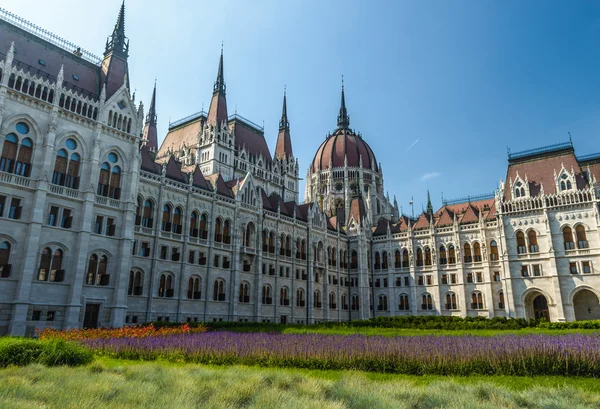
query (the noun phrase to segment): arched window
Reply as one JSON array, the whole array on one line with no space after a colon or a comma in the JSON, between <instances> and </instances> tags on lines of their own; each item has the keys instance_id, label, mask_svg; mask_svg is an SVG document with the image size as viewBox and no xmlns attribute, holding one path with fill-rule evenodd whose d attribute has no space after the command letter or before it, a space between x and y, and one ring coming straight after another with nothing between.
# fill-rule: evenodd
<instances>
[{"instance_id":1,"label":"arched window","mask_svg":"<svg viewBox=\"0 0 600 409\"><path fill-rule=\"evenodd\" d=\"M218 279L214 281L213 294L213 300L216 301L225 301L225 281L222 279Z\"/></svg>"},{"instance_id":2,"label":"arched window","mask_svg":"<svg viewBox=\"0 0 600 409\"><path fill-rule=\"evenodd\" d=\"M102 285L104 286L109 284L110 275L107 274L107 266L108 258L104 255L92 254L89 259L88 266L86 281L86 285Z\"/></svg>"},{"instance_id":3,"label":"arched window","mask_svg":"<svg viewBox=\"0 0 600 409\"><path fill-rule=\"evenodd\" d=\"M223 241L222 228L222 219L219 217L218 216L215 222L214 240L217 242L221 242Z\"/></svg>"},{"instance_id":4,"label":"arched window","mask_svg":"<svg viewBox=\"0 0 600 409\"><path fill-rule=\"evenodd\" d=\"M63 147L58 152L55 161L55 166L52 181L53 184L64 186L73 189L78 189L79 185L79 172L81 161L80 154L77 152L78 148L77 142L72 138L68 138L65 142Z\"/></svg>"},{"instance_id":5,"label":"arched window","mask_svg":"<svg viewBox=\"0 0 600 409\"><path fill-rule=\"evenodd\" d=\"M316 308L322 308L321 295L320 291L319 290L315 290L313 294L313 307Z\"/></svg>"},{"instance_id":6,"label":"arched window","mask_svg":"<svg viewBox=\"0 0 600 409\"><path fill-rule=\"evenodd\" d=\"M190 218L190 232L189 230L190 237L197 238L199 235L199 221L198 212L194 211L193 211Z\"/></svg>"},{"instance_id":7,"label":"arched window","mask_svg":"<svg viewBox=\"0 0 600 409\"><path fill-rule=\"evenodd\" d=\"M282 233L280 237L280 245L279 252L280 256L285 256L285 242L286 238L285 234ZM329 256L329 251L328 253ZM329 250L329 248L327 249Z\"/></svg>"},{"instance_id":8,"label":"arched window","mask_svg":"<svg viewBox=\"0 0 600 409\"><path fill-rule=\"evenodd\" d=\"M469 243L465 243L464 246L464 261L465 263L469 263L473 262L471 247Z\"/></svg>"},{"instance_id":9,"label":"arched window","mask_svg":"<svg viewBox=\"0 0 600 409\"><path fill-rule=\"evenodd\" d=\"M182 232L182 211L181 207L176 207L173 212L172 228L172 232L177 234L181 234Z\"/></svg>"},{"instance_id":10,"label":"arched window","mask_svg":"<svg viewBox=\"0 0 600 409\"><path fill-rule=\"evenodd\" d=\"M347 300L347 296L344 292L341 296L342 311L343 310L348 310L349 308L349 306Z\"/></svg>"},{"instance_id":11,"label":"arched window","mask_svg":"<svg viewBox=\"0 0 600 409\"><path fill-rule=\"evenodd\" d=\"M303 239L301 242L301 258L302 260L306 260L307 259L306 248L306 240Z\"/></svg>"},{"instance_id":12,"label":"arched window","mask_svg":"<svg viewBox=\"0 0 600 409\"><path fill-rule=\"evenodd\" d=\"M450 244L448 247L448 264L456 264L456 251L454 245Z\"/></svg>"},{"instance_id":13,"label":"arched window","mask_svg":"<svg viewBox=\"0 0 600 409\"><path fill-rule=\"evenodd\" d=\"M492 240L490 243L490 255L491 261L498 261L499 259L498 246L496 241Z\"/></svg>"},{"instance_id":14,"label":"arched window","mask_svg":"<svg viewBox=\"0 0 600 409\"><path fill-rule=\"evenodd\" d=\"M10 256L11 246L8 241L0 242L0 278L9 278L11 270L12 267L10 263Z\"/></svg>"},{"instance_id":15,"label":"arched window","mask_svg":"<svg viewBox=\"0 0 600 409\"><path fill-rule=\"evenodd\" d=\"M384 251L382 254L382 269L388 269L388 253Z\"/></svg>"},{"instance_id":16,"label":"arched window","mask_svg":"<svg viewBox=\"0 0 600 409\"><path fill-rule=\"evenodd\" d=\"M121 181L121 169L119 165L119 158L113 151L107 155L107 161L103 162L101 166L97 194L100 196L108 197L116 200L120 199Z\"/></svg>"},{"instance_id":17,"label":"arched window","mask_svg":"<svg viewBox=\"0 0 600 409\"><path fill-rule=\"evenodd\" d=\"M165 204L163 208L162 217L161 230L166 232L170 232L171 230L172 224L171 222L172 208L169 204Z\"/></svg>"},{"instance_id":18,"label":"arched window","mask_svg":"<svg viewBox=\"0 0 600 409\"><path fill-rule=\"evenodd\" d=\"M498 308L500 309L504 309L505 307L505 303L503 291L500 291L498 294Z\"/></svg>"},{"instance_id":19,"label":"arched window","mask_svg":"<svg viewBox=\"0 0 600 409\"><path fill-rule=\"evenodd\" d=\"M231 234L230 232L231 228L231 224L230 220L226 219L223 226L223 242L226 244L231 244Z\"/></svg>"},{"instance_id":20,"label":"arched window","mask_svg":"<svg viewBox=\"0 0 600 409\"><path fill-rule=\"evenodd\" d=\"M249 290L249 286L248 282L243 281L245 282L240 283L239 298L239 302L242 303L249 303L250 301Z\"/></svg>"},{"instance_id":21,"label":"arched window","mask_svg":"<svg viewBox=\"0 0 600 409\"><path fill-rule=\"evenodd\" d=\"M518 181L515 185L515 196L516 198L525 197L525 189L520 181Z\"/></svg>"},{"instance_id":22,"label":"arched window","mask_svg":"<svg viewBox=\"0 0 600 409\"><path fill-rule=\"evenodd\" d=\"M439 261L440 265L446 265L448 261L447 258L446 250L445 246L441 245L439 251Z\"/></svg>"},{"instance_id":23,"label":"arched window","mask_svg":"<svg viewBox=\"0 0 600 409\"><path fill-rule=\"evenodd\" d=\"M534 230L530 230L528 233L529 247L529 252L532 253L537 253L539 252L539 248L537 238L536 232Z\"/></svg>"},{"instance_id":24,"label":"arched window","mask_svg":"<svg viewBox=\"0 0 600 409\"><path fill-rule=\"evenodd\" d=\"M359 296L355 294L351 296L351 310L354 311L358 311L360 307Z\"/></svg>"},{"instance_id":25,"label":"arched window","mask_svg":"<svg viewBox=\"0 0 600 409\"><path fill-rule=\"evenodd\" d=\"M272 296L271 286L269 285L263 285L262 290L262 304L265 305L270 305L273 303Z\"/></svg>"},{"instance_id":26,"label":"arched window","mask_svg":"<svg viewBox=\"0 0 600 409\"><path fill-rule=\"evenodd\" d=\"M280 305L283 306L289 306L290 302L289 297L289 293L288 288L284 286L280 288Z\"/></svg>"},{"instance_id":27,"label":"arched window","mask_svg":"<svg viewBox=\"0 0 600 409\"><path fill-rule=\"evenodd\" d=\"M406 311L410 310L408 294L400 294L399 297L399 305L398 309L401 311Z\"/></svg>"},{"instance_id":28,"label":"arched window","mask_svg":"<svg viewBox=\"0 0 600 409\"><path fill-rule=\"evenodd\" d=\"M520 254L525 254L527 251L524 232L520 231L516 233L517 247L517 253Z\"/></svg>"},{"instance_id":29,"label":"arched window","mask_svg":"<svg viewBox=\"0 0 600 409\"><path fill-rule=\"evenodd\" d=\"M403 250L402 261L402 267L405 268L409 267L410 262L409 261L409 253L407 249L405 249Z\"/></svg>"},{"instance_id":30,"label":"arched window","mask_svg":"<svg viewBox=\"0 0 600 409\"><path fill-rule=\"evenodd\" d=\"M142 295L143 289L143 285L142 272L138 271L131 270L130 272L128 288L128 295Z\"/></svg>"},{"instance_id":31,"label":"arched window","mask_svg":"<svg viewBox=\"0 0 600 409\"><path fill-rule=\"evenodd\" d=\"M397 268L401 268L402 266L401 254L399 250L396 250L394 254L394 267Z\"/></svg>"},{"instance_id":32,"label":"arched window","mask_svg":"<svg viewBox=\"0 0 600 409\"><path fill-rule=\"evenodd\" d=\"M572 229L568 226L567 226L563 228L563 234L564 246L565 250L571 250L575 248L574 242L573 239Z\"/></svg>"},{"instance_id":33,"label":"arched window","mask_svg":"<svg viewBox=\"0 0 600 409\"><path fill-rule=\"evenodd\" d=\"M387 311L388 309L387 296L385 295L379 295L378 298L378 308L377 306L378 311Z\"/></svg>"},{"instance_id":34,"label":"arched window","mask_svg":"<svg viewBox=\"0 0 600 409\"><path fill-rule=\"evenodd\" d=\"M188 281L188 285L187 298L190 299L199 300L201 297L201 278L195 275L190 277Z\"/></svg>"},{"instance_id":35,"label":"arched window","mask_svg":"<svg viewBox=\"0 0 600 409\"><path fill-rule=\"evenodd\" d=\"M285 254L287 257L291 257L291 236L288 235L286 238L285 243Z\"/></svg>"},{"instance_id":36,"label":"arched window","mask_svg":"<svg viewBox=\"0 0 600 409\"><path fill-rule=\"evenodd\" d=\"M207 239L208 235L208 215L205 213L203 213L200 218L199 232L201 240L202 239Z\"/></svg>"},{"instance_id":37,"label":"arched window","mask_svg":"<svg viewBox=\"0 0 600 409\"><path fill-rule=\"evenodd\" d=\"M471 294L471 309L482 309L484 308L482 292L476 291Z\"/></svg>"},{"instance_id":38,"label":"arched window","mask_svg":"<svg viewBox=\"0 0 600 409\"><path fill-rule=\"evenodd\" d=\"M425 247L425 265L427 266L431 266L432 264L432 259L431 250L429 247Z\"/></svg>"},{"instance_id":39,"label":"arched window","mask_svg":"<svg viewBox=\"0 0 600 409\"><path fill-rule=\"evenodd\" d=\"M32 156L33 150L33 141L28 137L23 137L31 132L28 125L23 122L18 122L15 127L15 131L8 134L5 139L2 152L0 159L0 171L15 174L26 177L30 177Z\"/></svg>"},{"instance_id":40,"label":"arched window","mask_svg":"<svg viewBox=\"0 0 600 409\"><path fill-rule=\"evenodd\" d=\"M570 190L572 189L572 184L567 174L565 173L564 172L561 176L560 185L560 189L561 191Z\"/></svg>"},{"instance_id":41,"label":"arched window","mask_svg":"<svg viewBox=\"0 0 600 409\"><path fill-rule=\"evenodd\" d=\"M169 298L174 296L174 284L173 275L165 273L161 274L159 282L158 295L160 297L167 297Z\"/></svg>"},{"instance_id":42,"label":"arched window","mask_svg":"<svg viewBox=\"0 0 600 409\"><path fill-rule=\"evenodd\" d=\"M577 241L577 245L579 249L583 249L588 248L588 243L587 241L585 228L584 226L580 224L581 225L577 225L575 231L576 231Z\"/></svg>"},{"instance_id":43,"label":"arched window","mask_svg":"<svg viewBox=\"0 0 600 409\"><path fill-rule=\"evenodd\" d=\"M379 252L375 252L375 262L374 266L375 270L377 270L381 269L381 260Z\"/></svg>"},{"instance_id":44,"label":"arched window","mask_svg":"<svg viewBox=\"0 0 600 409\"><path fill-rule=\"evenodd\" d=\"M424 293L422 296L422 310L433 310L433 303L431 295L427 293Z\"/></svg>"},{"instance_id":45,"label":"arched window","mask_svg":"<svg viewBox=\"0 0 600 409\"><path fill-rule=\"evenodd\" d=\"M446 298L445 309L450 310L454 310L458 309L457 303L457 299L455 293L450 292L446 294Z\"/></svg>"},{"instance_id":46,"label":"arched window","mask_svg":"<svg viewBox=\"0 0 600 409\"><path fill-rule=\"evenodd\" d=\"M351 253L351 263L350 268L353 269L357 269L358 267L358 260L357 253L354 249Z\"/></svg>"},{"instance_id":47,"label":"arched window","mask_svg":"<svg viewBox=\"0 0 600 409\"><path fill-rule=\"evenodd\" d=\"M423 252L421 248L418 248L417 251L417 266L423 266L424 262L423 257Z\"/></svg>"},{"instance_id":48,"label":"arched window","mask_svg":"<svg viewBox=\"0 0 600 409\"><path fill-rule=\"evenodd\" d=\"M329 309L337 309L336 296L334 292L330 292L328 296L328 303Z\"/></svg>"},{"instance_id":49,"label":"arched window","mask_svg":"<svg viewBox=\"0 0 600 409\"><path fill-rule=\"evenodd\" d=\"M481 262L482 260L481 245L477 242L476 241L473 245L474 261L477 262Z\"/></svg>"},{"instance_id":50,"label":"arched window","mask_svg":"<svg viewBox=\"0 0 600 409\"><path fill-rule=\"evenodd\" d=\"M298 288L300 289L297 289L296 302L296 306L299 307L305 307L304 291L302 288Z\"/></svg>"},{"instance_id":51,"label":"arched window","mask_svg":"<svg viewBox=\"0 0 600 409\"><path fill-rule=\"evenodd\" d=\"M254 242L255 228L254 224L251 222L247 225L246 229L245 238L245 246L250 248L254 248Z\"/></svg>"},{"instance_id":52,"label":"arched window","mask_svg":"<svg viewBox=\"0 0 600 409\"><path fill-rule=\"evenodd\" d=\"M43 281L62 282L64 279L64 271L62 268L63 257L64 255L62 250L58 249L53 252L51 248L44 248L42 251L38 273L38 280Z\"/></svg>"}]
</instances>

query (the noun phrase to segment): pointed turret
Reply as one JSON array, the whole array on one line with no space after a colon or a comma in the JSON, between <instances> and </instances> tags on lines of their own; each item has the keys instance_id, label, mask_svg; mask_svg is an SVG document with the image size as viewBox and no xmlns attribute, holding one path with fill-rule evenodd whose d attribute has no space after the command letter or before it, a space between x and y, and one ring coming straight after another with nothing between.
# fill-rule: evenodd
<instances>
[{"instance_id":1,"label":"pointed turret","mask_svg":"<svg viewBox=\"0 0 600 409\"><path fill-rule=\"evenodd\" d=\"M342 78L341 104L338 116L338 128L340 128L344 129L348 128L350 123L350 119L347 113L345 102L344 84Z\"/></svg>"},{"instance_id":2,"label":"pointed turret","mask_svg":"<svg viewBox=\"0 0 600 409\"><path fill-rule=\"evenodd\" d=\"M429 215L433 215L433 209L431 201L429 189L428 188L427 195L427 212Z\"/></svg>"},{"instance_id":3,"label":"pointed turret","mask_svg":"<svg viewBox=\"0 0 600 409\"><path fill-rule=\"evenodd\" d=\"M286 91L284 91L282 114L279 126L279 132L276 147L275 154L275 158L282 160L286 159L293 156L292 146L288 119L287 114Z\"/></svg>"},{"instance_id":4,"label":"pointed turret","mask_svg":"<svg viewBox=\"0 0 600 409\"><path fill-rule=\"evenodd\" d=\"M151 152L155 152L158 150L157 133L157 126L156 103L156 81L154 87L151 102L144 127L142 137L143 141L142 143L148 147Z\"/></svg>"},{"instance_id":5,"label":"pointed turret","mask_svg":"<svg viewBox=\"0 0 600 409\"><path fill-rule=\"evenodd\" d=\"M219 127L224 121L227 122L228 117L227 113L226 94L226 87L224 79L223 60L223 49L221 49L217 78L214 84L213 94L208 114L208 124Z\"/></svg>"},{"instance_id":6,"label":"pointed turret","mask_svg":"<svg viewBox=\"0 0 600 409\"><path fill-rule=\"evenodd\" d=\"M123 0L115 26L111 35L108 37L101 67L102 71L102 83L106 85L107 93L107 98L109 98L126 82L127 89L129 88L128 73L128 66L127 61L129 46L129 41L125 35L125 5Z\"/></svg>"}]
</instances>

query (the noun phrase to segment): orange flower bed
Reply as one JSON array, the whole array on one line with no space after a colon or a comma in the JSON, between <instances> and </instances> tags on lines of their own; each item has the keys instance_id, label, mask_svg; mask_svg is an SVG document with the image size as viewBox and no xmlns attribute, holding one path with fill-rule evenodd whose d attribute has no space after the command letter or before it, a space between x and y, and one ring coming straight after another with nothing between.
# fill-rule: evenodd
<instances>
[{"instance_id":1,"label":"orange flower bed","mask_svg":"<svg viewBox=\"0 0 600 409\"><path fill-rule=\"evenodd\" d=\"M144 338L152 336L162 336L197 333L201 333L206 331L206 327L200 326L192 328L190 325L186 324L170 327L156 327L152 324L144 326L130 326L112 329L108 328L92 329L72 329L62 331L50 328L46 328L37 332L38 339L62 339L68 341L82 341L94 339L123 338Z\"/></svg>"}]
</instances>

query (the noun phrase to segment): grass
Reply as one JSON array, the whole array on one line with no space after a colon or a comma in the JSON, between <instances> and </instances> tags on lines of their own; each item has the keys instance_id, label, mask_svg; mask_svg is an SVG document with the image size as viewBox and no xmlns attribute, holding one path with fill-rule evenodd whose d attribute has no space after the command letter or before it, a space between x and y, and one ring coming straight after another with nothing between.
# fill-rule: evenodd
<instances>
[{"instance_id":1,"label":"grass","mask_svg":"<svg viewBox=\"0 0 600 409\"><path fill-rule=\"evenodd\" d=\"M117 409L140 408L363 408L536 408L575 408L600 407L600 383L590 379L554 377L466 377L460 378L433 376L422 377L373 374L348 371L323 371L292 369L266 369L240 366L218 367L188 364L152 363L100 359L89 365L75 368L63 367L49 368L36 364L21 368L13 367L0 370L0 407L7 409L52 408L113 408Z\"/></svg>"}]
</instances>

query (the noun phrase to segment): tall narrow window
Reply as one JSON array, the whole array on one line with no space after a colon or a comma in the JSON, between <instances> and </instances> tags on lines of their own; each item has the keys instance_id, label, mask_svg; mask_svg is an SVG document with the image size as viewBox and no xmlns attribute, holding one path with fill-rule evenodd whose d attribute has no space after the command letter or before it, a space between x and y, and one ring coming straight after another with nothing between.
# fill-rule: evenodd
<instances>
[{"instance_id":1,"label":"tall narrow window","mask_svg":"<svg viewBox=\"0 0 600 409\"><path fill-rule=\"evenodd\" d=\"M448 263L451 264L456 264L456 251L454 245L450 244L448 247Z\"/></svg>"},{"instance_id":2,"label":"tall narrow window","mask_svg":"<svg viewBox=\"0 0 600 409\"><path fill-rule=\"evenodd\" d=\"M582 225L577 225L576 230L575 228L577 239L577 245L579 249L583 249L588 248L588 244L586 234L585 227Z\"/></svg>"},{"instance_id":3,"label":"tall narrow window","mask_svg":"<svg viewBox=\"0 0 600 409\"><path fill-rule=\"evenodd\" d=\"M398 309L401 311L408 311L410 308L409 303L409 299L407 294L400 294L399 299L399 305Z\"/></svg>"},{"instance_id":4,"label":"tall narrow window","mask_svg":"<svg viewBox=\"0 0 600 409\"><path fill-rule=\"evenodd\" d=\"M525 236L523 232L519 231L516 236L517 242L517 253L520 254L524 254L528 251L527 250L525 239Z\"/></svg>"},{"instance_id":5,"label":"tall narrow window","mask_svg":"<svg viewBox=\"0 0 600 409\"><path fill-rule=\"evenodd\" d=\"M223 227L223 242L226 244L231 244L230 224L231 224L230 220L225 220Z\"/></svg>"},{"instance_id":6,"label":"tall narrow window","mask_svg":"<svg viewBox=\"0 0 600 409\"><path fill-rule=\"evenodd\" d=\"M121 169L119 165L119 158L113 151L107 155L107 161L103 162L101 166L97 194L100 196L108 197L116 200L120 199L121 183Z\"/></svg>"},{"instance_id":7,"label":"tall narrow window","mask_svg":"<svg viewBox=\"0 0 600 409\"><path fill-rule=\"evenodd\" d=\"M2 155L0 158L0 171L9 173L13 173L18 149L18 138L16 134L11 133L6 136L3 146Z\"/></svg>"},{"instance_id":8,"label":"tall narrow window","mask_svg":"<svg viewBox=\"0 0 600 409\"><path fill-rule=\"evenodd\" d=\"M421 248L418 248L417 251L417 266L423 266L423 252Z\"/></svg>"},{"instance_id":9,"label":"tall narrow window","mask_svg":"<svg viewBox=\"0 0 600 409\"><path fill-rule=\"evenodd\" d=\"M177 234L181 234L182 232L182 210L180 207L176 207L173 212L173 214L172 231Z\"/></svg>"},{"instance_id":10,"label":"tall narrow window","mask_svg":"<svg viewBox=\"0 0 600 409\"><path fill-rule=\"evenodd\" d=\"M148 228L152 228L153 226L153 205L152 201L148 199L144 203L143 215L141 223L143 227Z\"/></svg>"},{"instance_id":11,"label":"tall narrow window","mask_svg":"<svg viewBox=\"0 0 600 409\"><path fill-rule=\"evenodd\" d=\"M10 276L11 269L10 258L11 245L8 241L0 242L0 278L6 278Z\"/></svg>"},{"instance_id":12,"label":"tall narrow window","mask_svg":"<svg viewBox=\"0 0 600 409\"><path fill-rule=\"evenodd\" d=\"M220 279L216 279L214 283L213 292L213 300L216 301L225 301L225 290L224 286L225 284L224 280Z\"/></svg>"},{"instance_id":13,"label":"tall narrow window","mask_svg":"<svg viewBox=\"0 0 600 409\"><path fill-rule=\"evenodd\" d=\"M200 237L202 239L207 239L208 233L208 217L206 213L201 214L199 229Z\"/></svg>"},{"instance_id":14,"label":"tall narrow window","mask_svg":"<svg viewBox=\"0 0 600 409\"><path fill-rule=\"evenodd\" d=\"M250 299L249 292L249 285L247 282L243 282L240 284L239 301L241 303L249 303Z\"/></svg>"},{"instance_id":15,"label":"tall narrow window","mask_svg":"<svg viewBox=\"0 0 600 409\"><path fill-rule=\"evenodd\" d=\"M569 226L565 226L563 230L563 236L564 246L565 250L571 250L575 248L574 242L573 241L573 237L572 230Z\"/></svg>"},{"instance_id":16,"label":"tall narrow window","mask_svg":"<svg viewBox=\"0 0 600 409\"><path fill-rule=\"evenodd\" d=\"M505 304L504 295L502 291L501 290L498 294L498 307L499 309L503 309L505 308Z\"/></svg>"},{"instance_id":17,"label":"tall narrow window","mask_svg":"<svg viewBox=\"0 0 600 409\"><path fill-rule=\"evenodd\" d=\"M193 276L189 278L188 283L188 290L187 295L188 299L193 299L197 300L201 298L200 282L200 278L197 276Z\"/></svg>"},{"instance_id":18,"label":"tall narrow window","mask_svg":"<svg viewBox=\"0 0 600 409\"><path fill-rule=\"evenodd\" d=\"M477 291L471 294L471 309L482 309L484 308L483 301L483 297L481 292Z\"/></svg>"},{"instance_id":19,"label":"tall narrow window","mask_svg":"<svg viewBox=\"0 0 600 409\"><path fill-rule=\"evenodd\" d=\"M447 264L447 259L446 250L445 246L441 246L439 252L439 261L440 265L444 265Z\"/></svg>"},{"instance_id":20,"label":"tall narrow window","mask_svg":"<svg viewBox=\"0 0 600 409\"><path fill-rule=\"evenodd\" d=\"M218 217L215 222L215 226L214 237L215 242L222 242L223 239L222 234L222 219L219 217Z\"/></svg>"},{"instance_id":21,"label":"tall narrow window","mask_svg":"<svg viewBox=\"0 0 600 409\"><path fill-rule=\"evenodd\" d=\"M457 309L457 302L456 295L453 293L447 293L446 296L446 303L445 308L449 310L453 310Z\"/></svg>"},{"instance_id":22,"label":"tall narrow window","mask_svg":"<svg viewBox=\"0 0 600 409\"><path fill-rule=\"evenodd\" d=\"M422 295L422 310L431 310L433 309L433 305L432 298L430 294L425 293L425 294Z\"/></svg>"},{"instance_id":23,"label":"tall narrow window","mask_svg":"<svg viewBox=\"0 0 600 409\"><path fill-rule=\"evenodd\" d=\"M465 263L469 263L473 262L472 252L471 251L471 247L469 243L465 243L464 246L464 261Z\"/></svg>"},{"instance_id":24,"label":"tall narrow window","mask_svg":"<svg viewBox=\"0 0 600 409\"><path fill-rule=\"evenodd\" d=\"M432 261L431 250L429 247L426 247L425 250L425 264L426 266L430 266L432 265Z\"/></svg>"},{"instance_id":25,"label":"tall narrow window","mask_svg":"<svg viewBox=\"0 0 600 409\"><path fill-rule=\"evenodd\" d=\"M481 245L477 242L476 241L473 245L474 261L477 262L481 262L482 260Z\"/></svg>"},{"instance_id":26,"label":"tall narrow window","mask_svg":"<svg viewBox=\"0 0 600 409\"><path fill-rule=\"evenodd\" d=\"M490 242L490 257L491 261L498 261L499 259L498 247L497 242L493 240L493 241Z\"/></svg>"},{"instance_id":27,"label":"tall narrow window","mask_svg":"<svg viewBox=\"0 0 600 409\"><path fill-rule=\"evenodd\" d=\"M539 252L539 248L537 238L536 232L534 230L530 230L528 233L529 247L529 252L532 253L537 253Z\"/></svg>"},{"instance_id":28,"label":"tall narrow window","mask_svg":"<svg viewBox=\"0 0 600 409\"><path fill-rule=\"evenodd\" d=\"M166 204L163 208L162 218L161 229L162 231L169 232L171 231L171 215L172 209L170 205Z\"/></svg>"},{"instance_id":29,"label":"tall narrow window","mask_svg":"<svg viewBox=\"0 0 600 409\"><path fill-rule=\"evenodd\" d=\"M191 213L190 222L190 228L189 233L191 238L192 237L197 238L199 235L199 231L198 227L199 227L198 213L195 211Z\"/></svg>"},{"instance_id":30,"label":"tall narrow window","mask_svg":"<svg viewBox=\"0 0 600 409\"><path fill-rule=\"evenodd\" d=\"M301 288L300 287L297 291L296 302L296 306L299 307L305 307L304 290Z\"/></svg>"}]
</instances>

